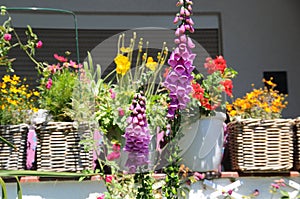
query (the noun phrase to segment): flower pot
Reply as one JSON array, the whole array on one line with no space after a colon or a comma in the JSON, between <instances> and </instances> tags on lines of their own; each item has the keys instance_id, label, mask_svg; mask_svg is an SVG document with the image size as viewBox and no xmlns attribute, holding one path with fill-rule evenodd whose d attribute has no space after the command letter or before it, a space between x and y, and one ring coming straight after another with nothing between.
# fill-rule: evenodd
<instances>
[{"instance_id":1,"label":"flower pot","mask_svg":"<svg viewBox=\"0 0 300 199\"><path fill-rule=\"evenodd\" d=\"M228 132L229 138L228 143L230 154L232 169L244 172L251 171L264 171L275 172L288 170L292 168L293 164L293 120L289 119L274 119L270 120L254 119L240 119L240 120L232 122L228 124Z\"/></svg>"},{"instance_id":2,"label":"flower pot","mask_svg":"<svg viewBox=\"0 0 300 199\"><path fill-rule=\"evenodd\" d=\"M92 168L93 155L92 151L85 152L83 145L80 142L83 138L85 134L89 133L88 131L88 127L84 125L79 125L78 129L72 122L48 122L37 128L37 170L44 171L69 171L76 172Z\"/></svg>"},{"instance_id":3,"label":"flower pot","mask_svg":"<svg viewBox=\"0 0 300 199\"><path fill-rule=\"evenodd\" d=\"M179 145L182 150L181 155L182 159L181 163L183 164L192 170L201 172L208 171L214 171L218 170L221 162L222 157L222 153L224 133L224 128L223 124L226 118L225 113L217 112L215 116L202 118L193 123L189 125L185 125L182 130L184 136L179 140Z\"/></svg>"},{"instance_id":4,"label":"flower pot","mask_svg":"<svg viewBox=\"0 0 300 199\"><path fill-rule=\"evenodd\" d=\"M6 144L0 141L0 169L3 170L20 170L25 169L26 161L26 152L25 154L26 146L26 135L28 130L28 126L25 124L20 124L16 125L1 125L0 128L0 136L1 136L16 147L16 149L12 148Z\"/></svg>"}]
</instances>

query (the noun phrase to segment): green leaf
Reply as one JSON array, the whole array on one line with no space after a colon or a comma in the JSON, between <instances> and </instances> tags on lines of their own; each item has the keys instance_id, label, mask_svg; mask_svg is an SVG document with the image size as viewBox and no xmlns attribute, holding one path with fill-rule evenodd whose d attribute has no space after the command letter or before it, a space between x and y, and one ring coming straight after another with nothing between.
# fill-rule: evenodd
<instances>
[{"instance_id":1,"label":"green leaf","mask_svg":"<svg viewBox=\"0 0 300 199\"><path fill-rule=\"evenodd\" d=\"M175 187L172 187L172 193L175 195L177 195L177 191Z\"/></svg>"},{"instance_id":2,"label":"green leaf","mask_svg":"<svg viewBox=\"0 0 300 199\"><path fill-rule=\"evenodd\" d=\"M15 176L17 183L17 191L18 199L22 199L22 190L20 182L18 177L16 176Z\"/></svg>"},{"instance_id":3,"label":"green leaf","mask_svg":"<svg viewBox=\"0 0 300 199\"><path fill-rule=\"evenodd\" d=\"M285 196L289 197L289 193L286 191L280 190L280 193L284 196Z\"/></svg>"},{"instance_id":4,"label":"green leaf","mask_svg":"<svg viewBox=\"0 0 300 199\"><path fill-rule=\"evenodd\" d=\"M3 142L12 148L16 149L16 147L5 139L1 136L0 137L0 142Z\"/></svg>"},{"instance_id":5,"label":"green leaf","mask_svg":"<svg viewBox=\"0 0 300 199\"><path fill-rule=\"evenodd\" d=\"M41 171L23 170L16 170L18 171L10 170L0 170L0 176L33 176L50 177L69 177L73 178L76 177L88 176L92 176L95 174L89 173L80 173L62 172L51 172Z\"/></svg>"},{"instance_id":6,"label":"green leaf","mask_svg":"<svg viewBox=\"0 0 300 199\"><path fill-rule=\"evenodd\" d=\"M5 183L1 177L0 176L0 181L2 192L2 199L7 199L7 191Z\"/></svg>"}]
</instances>

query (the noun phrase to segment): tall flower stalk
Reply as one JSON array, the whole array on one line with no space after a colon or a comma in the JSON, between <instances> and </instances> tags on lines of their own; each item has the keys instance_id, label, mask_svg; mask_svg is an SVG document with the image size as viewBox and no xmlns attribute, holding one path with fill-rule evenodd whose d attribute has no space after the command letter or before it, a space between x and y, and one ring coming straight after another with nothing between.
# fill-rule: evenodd
<instances>
[{"instance_id":1,"label":"tall flower stalk","mask_svg":"<svg viewBox=\"0 0 300 199\"><path fill-rule=\"evenodd\" d=\"M179 24L175 32L176 37L174 41L176 46L171 55L168 61L171 70L169 72L163 85L169 90L170 102L167 118L173 119L177 110L183 110L190 101L189 95L192 91L191 82L193 79L192 72L194 68L193 64L196 54L193 54L191 48L192 50L195 46L188 34L195 32L193 27L194 23L190 16L191 16L192 12L192 1L188 0L179 0L176 5L180 7L180 12L176 16L174 20L174 24Z\"/></svg>"},{"instance_id":2,"label":"tall flower stalk","mask_svg":"<svg viewBox=\"0 0 300 199\"><path fill-rule=\"evenodd\" d=\"M126 163L130 173L135 173L137 168L149 164L149 146L151 139L151 137L146 116L146 99L142 91L138 92L140 93L136 93L132 101L132 105L130 106L131 114L127 119L128 125L125 131L125 135L126 141L124 151L128 152L128 159Z\"/></svg>"}]
</instances>

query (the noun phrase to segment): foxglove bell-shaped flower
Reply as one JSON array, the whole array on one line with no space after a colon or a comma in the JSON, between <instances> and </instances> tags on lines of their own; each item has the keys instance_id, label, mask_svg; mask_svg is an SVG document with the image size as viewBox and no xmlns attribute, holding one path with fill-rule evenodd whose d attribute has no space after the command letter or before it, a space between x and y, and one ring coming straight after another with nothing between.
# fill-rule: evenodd
<instances>
[{"instance_id":1,"label":"foxglove bell-shaped flower","mask_svg":"<svg viewBox=\"0 0 300 199\"><path fill-rule=\"evenodd\" d=\"M134 98L132 101L132 105L130 106L131 114L127 119L128 126L125 131L125 135L124 136L126 140L125 143L124 151L128 152L128 157L127 161L125 165L129 170L130 173L134 173L138 167L146 165L149 163L149 146L151 138L150 132L148 126L146 115L146 100L143 91L139 93L135 94Z\"/></svg>"},{"instance_id":2,"label":"foxglove bell-shaped flower","mask_svg":"<svg viewBox=\"0 0 300 199\"><path fill-rule=\"evenodd\" d=\"M173 119L177 110L185 109L190 100L189 96L191 91L192 91L191 82L193 78L191 74L194 68L193 61L196 55L192 53L191 49L195 47L195 45L192 41L186 34L187 31L194 32L194 28L193 27L194 23L190 17L192 13L192 9L191 5L193 4L191 0L179 0L176 5L180 7L180 12L176 14L176 19L173 23L181 21L180 25L178 27L175 32L176 37L174 41L177 46L171 54L168 63L171 67L171 70L165 80L164 85L169 91L169 95L171 99L167 116L169 119Z\"/></svg>"}]
</instances>

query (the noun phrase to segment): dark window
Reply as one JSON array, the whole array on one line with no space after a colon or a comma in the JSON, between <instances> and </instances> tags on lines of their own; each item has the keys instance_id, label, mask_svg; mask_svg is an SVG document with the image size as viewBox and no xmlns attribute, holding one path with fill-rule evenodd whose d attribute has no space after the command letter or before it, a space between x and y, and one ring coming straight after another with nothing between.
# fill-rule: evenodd
<instances>
[{"instance_id":1,"label":"dark window","mask_svg":"<svg viewBox=\"0 0 300 199\"><path fill-rule=\"evenodd\" d=\"M268 72L264 72L263 75L264 79L269 80L272 78L273 78L272 82L277 84L277 85L274 89L279 91L280 93L284 94L288 94L287 76L287 72L285 71L266 71Z\"/></svg>"}]
</instances>

